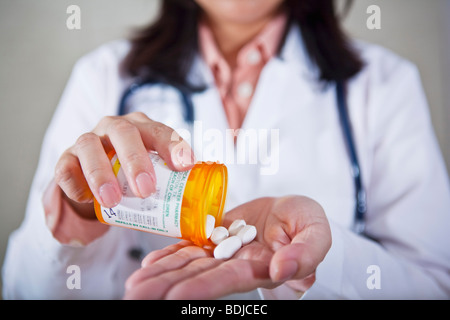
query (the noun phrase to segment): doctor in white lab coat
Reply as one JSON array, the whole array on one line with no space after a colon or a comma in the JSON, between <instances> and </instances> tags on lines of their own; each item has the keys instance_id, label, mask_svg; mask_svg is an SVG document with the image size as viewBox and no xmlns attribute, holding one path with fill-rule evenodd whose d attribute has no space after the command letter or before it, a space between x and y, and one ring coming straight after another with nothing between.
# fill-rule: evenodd
<instances>
[{"instance_id":1,"label":"doctor in white lab coat","mask_svg":"<svg viewBox=\"0 0 450 320\"><path fill-rule=\"evenodd\" d=\"M365 233L361 236L353 232L355 197L350 163L339 120L334 85L325 86L317 79L320 72L305 43L304 27L289 23L281 51L264 64L239 133L231 151L247 153L246 161L240 162L226 154L225 139L213 146L211 136L225 138L229 125L213 71L199 53L193 57L188 76L192 83L206 85L206 89L192 94L195 120L193 125L185 122L178 92L173 86L157 84L146 92L147 103L136 103L125 117L117 116L121 96L135 79L119 67L133 46L127 41L117 41L103 46L79 60L74 69L45 137L39 164L31 189L25 218L20 228L11 235L3 269L3 296L8 299L91 299L192 297L211 298L246 291L244 298L287 299L428 299L450 298L450 192L448 175L433 130L418 71L414 65L383 48L365 43L352 43L364 65L359 72L348 78L346 98L368 202ZM192 246L178 244L162 251L157 251L180 240L117 227L107 227L88 215L66 218L64 209L81 212L92 212L92 195L111 205L117 200L95 188L101 179L88 174L103 174L105 158L85 159L109 147L122 148L124 132L140 135L144 141L148 130L147 149L156 149L175 170L186 170L173 159L175 153L166 146L188 148L186 142L170 144L171 128L176 129L192 147L197 160L223 160L230 170L226 211L235 216L245 214L250 221L259 214L264 217L269 207L294 216L292 224L276 220L270 228L276 233L272 244L263 244L270 226L264 225L258 230L258 244L264 245L264 257L243 254L227 262L213 262L206 251L199 254ZM210 291L196 290L196 279L209 279L200 270L171 284L169 272L161 271L151 280L150 268L174 268L174 252L182 250L185 261L175 268L187 273L186 266L200 258L218 268L215 276L221 287L210 284ZM214 4L199 0L186 10L202 10L214 25L214 5L220 7L222 0ZM153 192L154 185L147 181L133 184L138 197ZM242 274L223 271L241 260ZM220 10L226 17L227 9L245 11L250 2L242 1L237 7ZM278 5L282 1L264 0L260 10ZM260 272L261 279L248 279L243 277L256 269ZM71 285L74 269L80 276L78 287ZM83 172L70 169L74 161L81 164ZM60 228L68 220L76 231ZM255 131L258 138L252 145L249 138ZM95 230L90 234L76 234L83 229ZM158 291L162 278L168 286ZM256 155L256 161L248 161L249 155Z\"/></svg>"}]
</instances>

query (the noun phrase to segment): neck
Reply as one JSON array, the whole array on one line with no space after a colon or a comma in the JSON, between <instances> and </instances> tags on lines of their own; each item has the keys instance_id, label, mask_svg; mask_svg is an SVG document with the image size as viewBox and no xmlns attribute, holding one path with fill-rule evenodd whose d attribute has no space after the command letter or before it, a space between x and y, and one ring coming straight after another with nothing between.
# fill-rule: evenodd
<instances>
[{"instance_id":1,"label":"neck","mask_svg":"<svg viewBox=\"0 0 450 320\"><path fill-rule=\"evenodd\" d=\"M208 23L215 38L218 47L231 69L235 68L238 53L243 46L254 38L266 25L273 17L273 15L270 16L255 22L243 24L244 23L231 23L215 21L208 19Z\"/></svg>"}]
</instances>

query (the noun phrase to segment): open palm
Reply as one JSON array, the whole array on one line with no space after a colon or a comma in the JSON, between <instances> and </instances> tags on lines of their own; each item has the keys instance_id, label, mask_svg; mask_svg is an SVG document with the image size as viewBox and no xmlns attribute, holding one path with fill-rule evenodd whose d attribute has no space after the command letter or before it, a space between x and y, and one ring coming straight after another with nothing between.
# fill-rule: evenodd
<instances>
[{"instance_id":1,"label":"open palm","mask_svg":"<svg viewBox=\"0 0 450 320\"><path fill-rule=\"evenodd\" d=\"M244 219L247 223L255 226L258 232L255 241L243 247L230 260L218 260L213 257L211 248L201 248L187 241L183 241L160 250L154 251L144 258L141 269L137 270L127 281L125 299L214 299L233 293L250 291L260 287L273 288L285 282L298 290L304 290L313 284L315 270L328 251L331 245L331 234L328 222L321 206L309 198L298 196L280 198L261 198L244 204L225 214L223 225L228 226L234 219Z\"/></svg>"}]
</instances>

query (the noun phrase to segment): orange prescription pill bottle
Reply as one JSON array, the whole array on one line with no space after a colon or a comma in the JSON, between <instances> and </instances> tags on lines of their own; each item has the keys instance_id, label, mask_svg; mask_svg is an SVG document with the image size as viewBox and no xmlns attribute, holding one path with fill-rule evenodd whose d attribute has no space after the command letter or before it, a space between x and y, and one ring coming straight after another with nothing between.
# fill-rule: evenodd
<instances>
[{"instance_id":1,"label":"orange prescription pill bottle","mask_svg":"<svg viewBox=\"0 0 450 320\"><path fill-rule=\"evenodd\" d=\"M154 167L157 181L156 192L149 197L144 199L135 196L130 189L116 154L110 154L112 167L121 188L123 196L121 201L116 207L110 208L103 207L94 199L94 205L97 218L102 223L188 240L200 246L211 244L206 235L206 223L207 215L215 216L215 226L220 226L227 192L228 173L225 165L213 162L197 162L190 171L178 172L170 170L164 160L151 151L149 155Z\"/></svg>"}]
</instances>

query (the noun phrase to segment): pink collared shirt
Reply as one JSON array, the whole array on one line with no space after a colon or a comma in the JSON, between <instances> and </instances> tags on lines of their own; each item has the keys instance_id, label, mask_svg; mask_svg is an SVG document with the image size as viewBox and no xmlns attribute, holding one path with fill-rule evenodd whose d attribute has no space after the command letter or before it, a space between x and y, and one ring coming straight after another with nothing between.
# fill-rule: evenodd
<instances>
[{"instance_id":1,"label":"pink collared shirt","mask_svg":"<svg viewBox=\"0 0 450 320\"><path fill-rule=\"evenodd\" d=\"M285 14L279 14L250 42L243 47L238 54L236 68L231 70L217 46L211 31L205 23L201 23L199 29L199 35L201 52L206 62L211 69L225 109L230 129L239 129L243 122L255 90L259 76L264 66L276 53L283 34L287 19ZM43 204L47 224L55 239L64 244L77 245L86 245L105 233L109 227L95 220L87 220L80 217L67 202L63 196L61 190L53 180L45 192L43 198Z\"/></svg>"},{"instance_id":2,"label":"pink collared shirt","mask_svg":"<svg viewBox=\"0 0 450 320\"><path fill-rule=\"evenodd\" d=\"M285 30L287 17L283 12L268 23L260 33L240 50L237 56L236 67L232 70L224 58L216 43L212 32L205 22L202 21L199 25L199 42L201 53L205 61L211 70L215 79L215 83L220 94L227 118L230 129L238 129L241 127L255 91L260 74L263 68L268 61L277 54L281 39Z\"/></svg>"}]
</instances>

